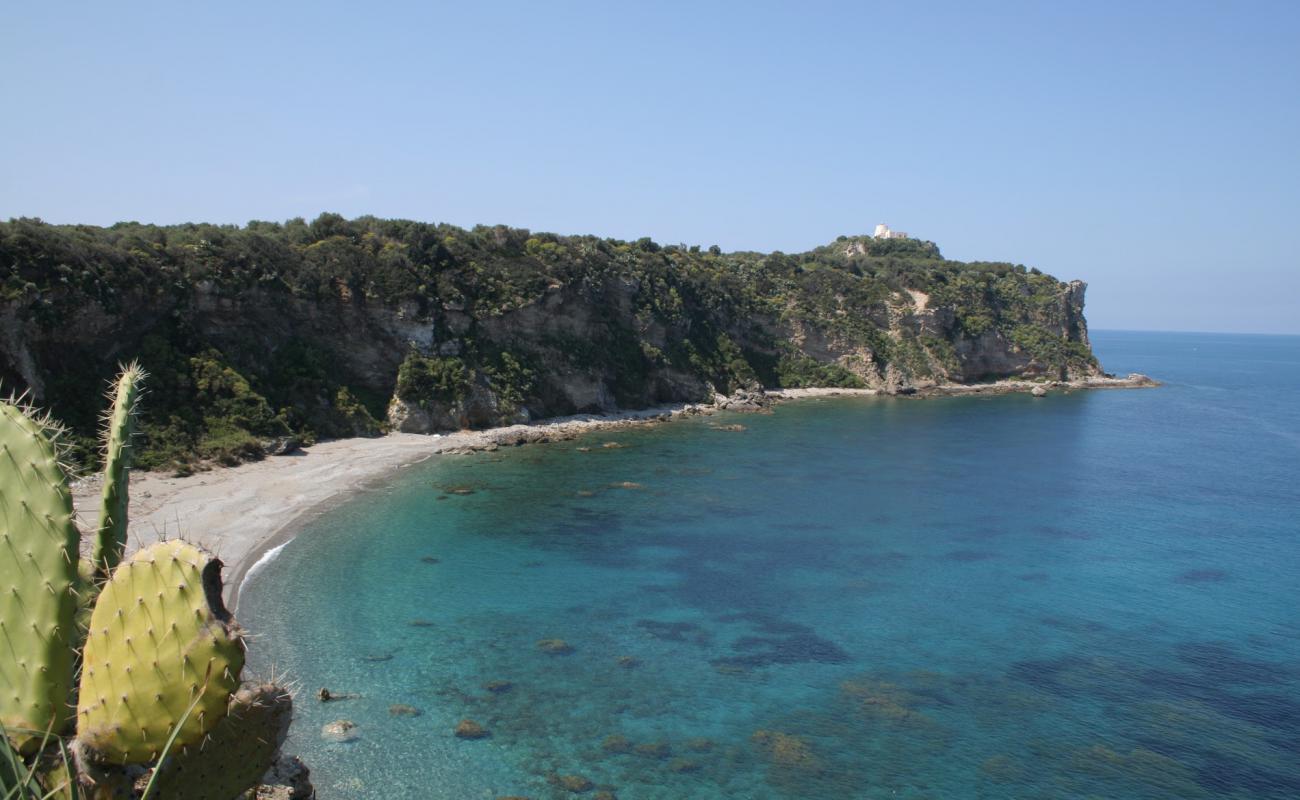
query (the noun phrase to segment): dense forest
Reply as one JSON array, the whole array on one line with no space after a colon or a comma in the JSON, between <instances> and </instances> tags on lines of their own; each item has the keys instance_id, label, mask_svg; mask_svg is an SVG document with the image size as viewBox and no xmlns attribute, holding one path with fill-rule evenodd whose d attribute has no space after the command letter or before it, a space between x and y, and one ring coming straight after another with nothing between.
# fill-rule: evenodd
<instances>
[{"instance_id":1,"label":"dense forest","mask_svg":"<svg viewBox=\"0 0 1300 800\"><path fill-rule=\"evenodd\" d=\"M474 227L324 214L312 221L251 222L245 226L116 224L110 227L49 225L31 218L0 223L0 381L7 391L26 392L71 427L81 460L92 463L100 393L119 362L138 359L150 374L139 466L187 470L198 464L255 458L288 440L379 434L393 425L408 431L483 426L558 414L704 399L748 386L871 386L894 392L929 383L980 381L1010 376L1055 378L1097 373L1082 314L1083 288L1015 264L947 261L931 242L844 237L803 254L724 252L717 248L558 235L499 226Z\"/></svg>"}]
</instances>

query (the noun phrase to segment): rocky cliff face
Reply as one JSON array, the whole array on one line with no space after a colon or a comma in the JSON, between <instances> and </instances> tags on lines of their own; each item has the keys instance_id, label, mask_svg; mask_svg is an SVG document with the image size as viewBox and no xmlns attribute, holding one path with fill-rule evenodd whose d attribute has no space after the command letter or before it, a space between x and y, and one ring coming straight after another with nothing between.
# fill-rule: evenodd
<instances>
[{"instance_id":1,"label":"rocky cliff face","mask_svg":"<svg viewBox=\"0 0 1300 800\"><path fill-rule=\"evenodd\" d=\"M393 222L317 221L322 230L153 228L124 240L115 229L69 229L26 222L0 224L0 273L7 291L0 305L0 378L8 389L28 391L90 441L99 387L118 362L139 357L154 376L144 447L146 466L180 462L192 456L225 460L253 456L267 437L359 435L392 429L423 432L504 424L547 416L703 400L747 386L857 386L890 390L1011 377L1083 377L1101 372L1088 347L1083 282L1064 283L1019 266L946 262L929 243L850 239L800 255L712 253L606 240L535 235L512 229L461 229ZM79 239L90 230L97 250Z\"/></svg>"}]
</instances>

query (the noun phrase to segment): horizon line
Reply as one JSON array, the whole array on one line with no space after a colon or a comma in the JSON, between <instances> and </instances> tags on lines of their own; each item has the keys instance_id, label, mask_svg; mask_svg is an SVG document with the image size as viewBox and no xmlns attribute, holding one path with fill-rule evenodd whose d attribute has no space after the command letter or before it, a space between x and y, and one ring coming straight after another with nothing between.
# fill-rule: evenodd
<instances>
[{"instance_id":1,"label":"horizon line","mask_svg":"<svg viewBox=\"0 0 1300 800\"><path fill-rule=\"evenodd\" d=\"M1269 336L1300 337L1300 332L1269 332L1247 331L1209 330L1155 328L1131 328L1097 327L1089 326L1089 333L1158 333L1248 336Z\"/></svg>"}]
</instances>

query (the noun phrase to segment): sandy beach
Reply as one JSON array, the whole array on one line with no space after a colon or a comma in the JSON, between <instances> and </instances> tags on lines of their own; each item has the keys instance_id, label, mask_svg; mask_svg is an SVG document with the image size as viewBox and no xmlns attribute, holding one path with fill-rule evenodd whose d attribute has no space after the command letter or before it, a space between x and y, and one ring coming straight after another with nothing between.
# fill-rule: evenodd
<instances>
[{"instance_id":1,"label":"sandy beach","mask_svg":"<svg viewBox=\"0 0 1300 800\"><path fill-rule=\"evenodd\" d=\"M208 548L224 561L227 599L232 606L237 605L239 585L250 568L267 551L289 540L304 524L367 485L396 471L439 454L470 452L508 446L570 439L588 432L664 422L683 415L712 414L729 404L721 397L719 405L677 404L635 411L578 415L498 428L433 435L394 433L375 438L356 438L321 442L294 453L178 477L159 472L134 472L131 477L131 520L128 547L133 550L163 538L182 537ZM917 393L921 396L1027 391L1042 384L1012 381L977 386L937 387ZM834 396L870 396L878 393L870 389L809 388L767 391L766 396L775 401ZM94 520L100 487L93 477L74 486L76 508L82 523ZM1149 384L1123 379L1093 379L1075 384L1052 384L1053 388L1127 388Z\"/></svg>"},{"instance_id":2,"label":"sandy beach","mask_svg":"<svg viewBox=\"0 0 1300 800\"><path fill-rule=\"evenodd\" d=\"M228 603L237 603L238 585L254 561L266 550L288 540L299 526L366 485L398 470L441 453L460 453L511 445L568 439L589 431L660 422L685 413L705 413L694 405L677 405L599 415L580 415L492 429L432 435L394 433L375 438L355 438L320 442L294 453L178 477L159 472L134 472L131 477L129 546L130 551L161 539L181 537L214 551L226 565L225 578ZM80 521L86 523L94 519L101 483L92 477L74 486L74 499Z\"/></svg>"}]
</instances>

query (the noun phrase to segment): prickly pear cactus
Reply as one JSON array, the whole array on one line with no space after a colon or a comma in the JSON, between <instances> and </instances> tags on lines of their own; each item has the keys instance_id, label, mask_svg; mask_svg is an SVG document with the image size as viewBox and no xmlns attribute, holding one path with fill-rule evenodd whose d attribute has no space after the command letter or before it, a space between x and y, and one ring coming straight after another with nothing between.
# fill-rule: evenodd
<instances>
[{"instance_id":1,"label":"prickly pear cactus","mask_svg":"<svg viewBox=\"0 0 1300 800\"><path fill-rule=\"evenodd\" d=\"M68 702L73 676L78 577L76 568L79 538L73 519L72 503L57 449L45 425L9 403L0 403L0 720L19 752L28 753L39 746L43 733L63 734L69 714Z\"/></svg>"},{"instance_id":2,"label":"prickly pear cactus","mask_svg":"<svg viewBox=\"0 0 1300 800\"><path fill-rule=\"evenodd\" d=\"M152 775L147 797L234 798L254 787L272 763L289 725L293 703L283 688L249 686L234 697L244 660L243 638L221 600L221 562L197 547L177 541L154 544L118 566L125 544L131 418L143 373L133 365L119 378L107 433L105 491L91 558L81 558L65 471L58 462L57 429L11 404L0 403L0 724L0 794L7 800L128 800L137 796L136 780ZM69 729L73 676L83 638L75 739Z\"/></svg>"},{"instance_id":3,"label":"prickly pear cactus","mask_svg":"<svg viewBox=\"0 0 1300 800\"><path fill-rule=\"evenodd\" d=\"M184 797L188 800L230 800L258 783L275 762L276 755L287 734L292 715L292 698L284 688L273 685L246 685L233 697L229 713L202 743L187 748L166 758L159 766L156 783L161 798Z\"/></svg>"},{"instance_id":4,"label":"prickly pear cactus","mask_svg":"<svg viewBox=\"0 0 1300 800\"><path fill-rule=\"evenodd\" d=\"M238 689L244 658L243 641L221 599L220 561L190 543L171 541L153 544L119 566L102 590L91 617L85 649L77 713L77 733L80 743L99 758L114 763L146 763L160 757L174 728L179 728L174 747L196 745L226 715L230 696Z\"/></svg>"},{"instance_id":5,"label":"prickly pear cactus","mask_svg":"<svg viewBox=\"0 0 1300 800\"><path fill-rule=\"evenodd\" d=\"M98 529L92 544L91 560L101 581L111 574L121 560L125 548L128 522L128 484L136 422L136 411L143 381L148 376L138 364L133 363L122 370L111 394L113 404L105 421L104 439L105 443L103 484Z\"/></svg>"}]
</instances>

